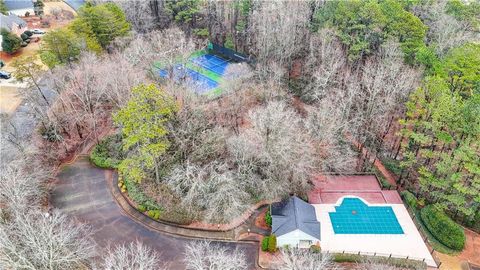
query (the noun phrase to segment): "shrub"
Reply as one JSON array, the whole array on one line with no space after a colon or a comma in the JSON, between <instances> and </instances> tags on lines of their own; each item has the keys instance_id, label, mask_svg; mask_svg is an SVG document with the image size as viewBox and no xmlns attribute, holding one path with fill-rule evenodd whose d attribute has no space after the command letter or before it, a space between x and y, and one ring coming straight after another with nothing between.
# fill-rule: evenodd
<instances>
[{"instance_id":1,"label":"shrub","mask_svg":"<svg viewBox=\"0 0 480 270\"><path fill-rule=\"evenodd\" d=\"M321 250L320 246L316 245L311 245L310 248L310 252L315 253L320 253L321 251Z\"/></svg>"},{"instance_id":2,"label":"shrub","mask_svg":"<svg viewBox=\"0 0 480 270\"><path fill-rule=\"evenodd\" d=\"M139 204L137 209L141 212L142 212L142 213L146 211L146 207L144 205L140 204L140 206Z\"/></svg>"},{"instance_id":3,"label":"shrub","mask_svg":"<svg viewBox=\"0 0 480 270\"><path fill-rule=\"evenodd\" d=\"M266 251L268 250L269 236L265 236L262 240L261 245L261 249L262 251Z\"/></svg>"},{"instance_id":4,"label":"shrub","mask_svg":"<svg viewBox=\"0 0 480 270\"><path fill-rule=\"evenodd\" d=\"M276 242L277 242L276 240L276 236L273 234L271 234L268 241L268 251L272 253L276 251L277 247Z\"/></svg>"},{"instance_id":5,"label":"shrub","mask_svg":"<svg viewBox=\"0 0 480 270\"><path fill-rule=\"evenodd\" d=\"M95 146L90 155L90 159L92 163L101 168L117 168L123 157L121 138L122 137L118 134L106 137L100 143Z\"/></svg>"},{"instance_id":6,"label":"shrub","mask_svg":"<svg viewBox=\"0 0 480 270\"><path fill-rule=\"evenodd\" d=\"M410 192L406 190L405 190L401 192L401 195L404 200L408 206L414 209L417 208L418 204L417 197L416 199L415 195Z\"/></svg>"},{"instance_id":7,"label":"shrub","mask_svg":"<svg viewBox=\"0 0 480 270\"><path fill-rule=\"evenodd\" d=\"M149 217L153 218L151 219L159 220L160 216L160 210L149 210L147 213Z\"/></svg>"},{"instance_id":8,"label":"shrub","mask_svg":"<svg viewBox=\"0 0 480 270\"><path fill-rule=\"evenodd\" d=\"M270 227L272 226L272 219L270 211L270 210L269 208L266 212L265 216L265 220L266 224Z\"/></svg>"},{"instance_id":9,"label":"shrub","mask_svg":"<svg viewBox=\"0 0 480 270\"><path fill-rule=\"evenodd\" d=\"M27 30L22 34L28 35L26 36L30 37L34 34L29 30Z\"/></svg>"},{"instance_id":10,"label":"shrub","mask_svg":"<svg viewBox=\"0 0 480 270\"><path fill-rule=\"evenodd\" d=\"M439 241L446 246L455 250L460 251L464 248L465 242L465 236L463 228L457 224L446 215L442 209L435 205L428 205L420 211L421 218L423 222L432 235Z\"/></svg>"},{"instance_id":11,"label":"shrub","mask_svg":"<svg viewBox=\"0 0 480 270\"><path fill-rule=\"evenodd\" d=\"M24 33L23 32L20 36L23 41L24 39L24 41L28 39L30 37Z\"/></svg>"},{"instance_id":12,"label":"shrub","mask_svg":"<svg viewBox=\"0 0 480 270\"><path fill-rule=\"evenodd\" d=\"M11 33L7 30L4 28L0 29L0 33L2 37L2 42L1 47L2 45L2 50L6 52L7 53L12 54L16 52L16 51L20 49L22 43L22 39L17 36L16 35Z\"/></svg>"}]
</instances>

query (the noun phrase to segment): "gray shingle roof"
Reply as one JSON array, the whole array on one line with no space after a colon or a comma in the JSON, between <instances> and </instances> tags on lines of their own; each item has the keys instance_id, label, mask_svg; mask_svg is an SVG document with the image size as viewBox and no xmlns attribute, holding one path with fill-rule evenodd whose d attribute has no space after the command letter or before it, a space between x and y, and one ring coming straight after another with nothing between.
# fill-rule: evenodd
<instances>
[{"instance_id":1,"label":"gray shingle roof","mask_svg":"<svg viewBox=\"0 0 480 270\"><path fill-rule=\"evenodd\" d=\"M65 3L71 7L76 11L78 11L81 6L87 2L84 0L64 0Z\"/></svg>"},{"instance_id":2,"label":"gray shingle roof","mask_svg":"<svg viewBox=\"0 0 480 270\"><path fill-rule=\"evenodd\" d=\"M5 16L7 15L0 14L0 28L5 28L11 31L13 23L14 23L22 27L26 26L27 24L24 20L15 15L11 15Z\"/></svg>"},{"instance_id":3,"label":"gray shingle roof","mask_svg":"<svg viewBox=\"0 0 480 270\"><path fill-rule=\"evenodd\" d=\"M4 0L5 5L9 11L20 9L33 9L33 4L32 0Z\"/></svg>"},{"instance_id":4,"label":"gray shingle roof","mask_svg":"<svg viewBox=\"0 0 480 270\"><path fill-rule=\"evenodd\" d=\"M311 205L307 203L295 196L292 196L287 200L277 203L271 204L272 228L272 233L278 236L291 232L297 229L320 240L320 224L316 218L315 208Z\"/></svg>"}]
</instances>

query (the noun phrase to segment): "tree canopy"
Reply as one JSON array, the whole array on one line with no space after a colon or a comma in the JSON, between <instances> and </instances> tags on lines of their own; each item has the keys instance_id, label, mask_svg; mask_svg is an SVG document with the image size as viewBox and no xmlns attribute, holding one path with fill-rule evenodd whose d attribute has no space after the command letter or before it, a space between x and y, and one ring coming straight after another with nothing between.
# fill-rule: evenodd
<instances>
[{"instance_id":1,"label":"tree canopy","mask_svg":"<svg viewBox=\"0 0 480 270\"><path fill-rule=\"evenodd\" d=\"M426 32L426 28L420 19L403 7L400 2L391 0L380 1L376 0L360 1L362 0L355 0L351 1L328 1L316 12L314 22L315 28L322 27L333 27L338 30L337 34L341 40L348 48L349 60L356 60L366 55L372 54L382 44L390 37L397 38L405 55L407 61L412 62L415 57L415 53L423 44Z\"/></svg>"},{"instance_id":2,"label":"tree canopy","mask_svg":"<svg viewBox=\"0 0 480 270\"><path fill-rule=\"evenodd\" d=\"M126 106L113 116L115 121L121 128L123 135L123 144L125 152L129 153L128 157L119 164L119 171L124 177L128 177L132 181L139 182L149 174L149 170L155 169L155 177L159 182L159 174L158 159L167 149L169 145L167 134L166 122L170 120L176 110L176 105L170 96L164 91L152 84L148 85L142 84L132 89L131 97Z\"/></svg>"},{"instance_id":3,"label":"tree canopy","mask_svg":"<svg viewBox=\"0 0 480 270\"><path fill-rule=\"evenodd\" d=\"M112 42L117 37L126 35L130 29L130 23L126 21L125 13L120 8L120 7L113 3L106 3L104 4L97 5L85 4L79 11L79 16L75 19L81 21L76 23L79 25L88 26L89 29L83 32L91 31L101 46L104 48Z\"/></svg>"},{"instance_id":4,"label":"tree canopy","mask_svg":"<svg viewBox=\"0 0 480 270\"><path fill-rule=\"evenodd\" d=\"M3 27L0 31L2 38L2 50L10 54L14 53L20 49L21 47L22 39L4 28Z\"/></svg>"},{"instance_id":5,"label":"tree canopy","mask_svg":"<svg viewBox=\"0 0 480 270\"><path fill-rule=\"evenodd\" d=\"M460 215L468 222L473 222L476 213L480 208L480 159L478 155L480 136L480 97L479 87L480 83L480 57L480 46L476 44L466 44L466 45L452 49L441 63L441 68L438 73L425 78L423 85L411 94L407 107L406 119L400 122L405 126L400 133L408 140L404 147L404 157L402 164L405 169L406 176L418 174L421 193L429 202L439 203L455 216Z\"/></svg>"},{"instance_id":6,"label":"tree canopy","mask_svg":"<svg viewBox=\"0 0 480 270\"><path fill-rule=\"evenodd\" d=\"M42 41L41 52L40 56L42 60L49 68L53 68L56 64L63 64L71 62L74 60L77 60L82 48L82 43L80 38L74 34L74 32L67 28L62 29L54 30L48 32L43 36Z\"/></svg>"}]
</instances>

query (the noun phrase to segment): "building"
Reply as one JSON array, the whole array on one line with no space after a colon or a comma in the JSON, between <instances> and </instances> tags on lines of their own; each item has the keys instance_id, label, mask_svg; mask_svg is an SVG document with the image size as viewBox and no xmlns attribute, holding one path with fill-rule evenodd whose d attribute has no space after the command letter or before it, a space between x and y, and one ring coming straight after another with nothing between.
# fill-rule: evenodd
<instances>
[{"instance_id":1,"label":"building","mask_svg":"<svg viewBox=\"0 0 480 270\"><path fill-rule=\"evenodd\" d=\"M4 0L5 6L7 7L9 14L13 14L19 16L25 16L27 13L31 15L34 15L34 7L33 2L37 0Z\"/></svg>"},{"instance_id":2,"label":"building","mask_svg":"<svg viewBox=\"0 0 480 270\"><path fill-rule=\"evenodd\" d=\"M80 8L84 5L86 1L84 0L66 0L62 1L64 2L77 12L78 12Z\"/></svg>"},{"instance_id":3,"label":"building","mask_svg":"<svg viewBox=\"0 0 480 270\"><path fill-rule=\"evenodd\" d=\"M277 246L281 247L287 245L291 247L308 248L312 245L320 244L320 224L316 218L315 208L294 195L287 200L277 203L272 204L271 208L272 224L272 234L275 234L277 238Z\"/></svg>"},{"instance_id":4,"label":"building","mask_svg":"<svg viewBox=\"0 0 480 270\"><path fill-rule=\"evenodd\" d=\"M0 28L4 28L15 34L19 36L25 31L27 30L27 23L22 19L15 15L6 15L0 14Z\"/></svg>"}]
</instances>

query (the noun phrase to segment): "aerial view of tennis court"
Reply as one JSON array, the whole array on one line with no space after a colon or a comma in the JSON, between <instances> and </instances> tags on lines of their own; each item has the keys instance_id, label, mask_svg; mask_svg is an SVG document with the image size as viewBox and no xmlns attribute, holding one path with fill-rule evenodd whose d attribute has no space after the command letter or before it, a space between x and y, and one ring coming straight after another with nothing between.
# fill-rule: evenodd
<instances>
[{"instance_id":1,"label":"aerial view of tennis court","mask_svg":"<svg viewBox=\"0 0 480 270\"><path fill-rule=\"evenodd\" d=\"M193 91L199 94L211 93L216 94L220 92L219 85L223 79L227 67L233 62L230 60L206 51L198 51L191 56L186 63L177 63L171 70L172 74L169 74L168 68L157 68L159 76L166 78L171 76L176 81L185 83ZM154 66L158 67L158 63Z\"/></svg>"}]
</instances>

